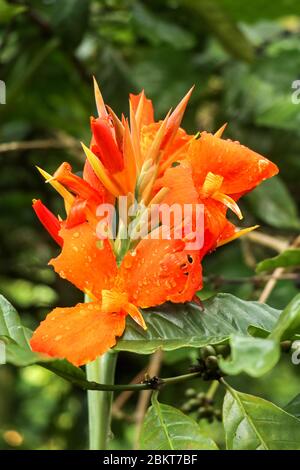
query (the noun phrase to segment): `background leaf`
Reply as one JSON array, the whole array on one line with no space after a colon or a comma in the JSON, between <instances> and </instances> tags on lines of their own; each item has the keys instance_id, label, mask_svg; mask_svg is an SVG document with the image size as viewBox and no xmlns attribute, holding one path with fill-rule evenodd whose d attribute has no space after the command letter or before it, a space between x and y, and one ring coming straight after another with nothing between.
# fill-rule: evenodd
<instances>
[{"instance_id":1,"label":"background leaf","mask_svg":"<svg viewBox=\"0 0 300 470\"><path fill-rule=\"evenodd\" d=\"M156 397L152 399L152 405L148 410L144 422L141 435L141 449L150 450L217 450L217 447L213 440L203 435L200 430L198 423L191 418L187 416L177 409L171 406L159 403Z\"/></svg>"},{"instance_id":2,"label":"background leaf","mask_svg":"<svg viewBox=\"0 0 300 470\"><path fill-rule=\"evenodd\" d=\"M300 266L300 249L295 248L291 248L284 251L275 257L266 259L258 263L256 270L259 273L265 271L270 271L275 269L278 267L293 267Z\"/></svg>"},{"instance_id":3,"label":"background leaf","mask_svg":"<svg viewBox=\"0 0 300 470\"><path fill-rule=\"evenodd\" d=\"M266 181L260 186L254 190L251 194L247 195L247 200L250 204L253 211L260 219L271 226L283 229L299 229L300 225L300 221L297 212L296 206L286 187L279 177L275 177L270 180Z\"/></svg>"},{"instance_id":4,"label":"background leaf","mask_svg":"<svg viewBox=\"0 0 300 470\"><path fill-rule=\"evenodd\" d=\"M295 338L300 331L300 294L298 294L282 312L270 333L264 337L261 331L254 329L252 324L248 331L260 337L243 336L235 334L231 335L229 341L231 348L231 357L226 359L220 358L219 362L220 366L225 373L234 375L244 372L253 377L260 377L273 368L277 363L280 357L280 344L281 340L286 339L290 340Z\"/></svg>"},{"instance_id":5,"label":"background leaf","mask_svg":"<svg viewBox=\"0 0 300 470\"><path fill-rule=\"evenodd\" d=\"M274 367L278 361L280 356L280 349L279 342L277 342L273 339L267 339L248 337L235 335L231 335L229 342L231 349L231 356L229 360L221 358L219 360L219 364L221 368L226 374L235 375L244 372L253 377L259 377L263 375Z\"/></svg>"},{"instance_id":6,"label":"background leaf","mask_svg":"<svg viewBox=\"0 0 300 470\"><path fill-rule=\"evenodd\" d=\"M238 392L230 387L225 396L223 408L223 420L226 436L227 449L232 450L300 450L300 420L268 401L254 396Z\"/></svg>"},{"instance_id":7,"label":"background leaf","mask_svg":"<svg viewBox=\"0 0 300 470\"><path fill-rule=\"evenodd\" d=\"M291 400L285 408L284 408L286 412L293 415L298 418L300 418L300 394L298 394Z\"/></svg>"}]
</instances>

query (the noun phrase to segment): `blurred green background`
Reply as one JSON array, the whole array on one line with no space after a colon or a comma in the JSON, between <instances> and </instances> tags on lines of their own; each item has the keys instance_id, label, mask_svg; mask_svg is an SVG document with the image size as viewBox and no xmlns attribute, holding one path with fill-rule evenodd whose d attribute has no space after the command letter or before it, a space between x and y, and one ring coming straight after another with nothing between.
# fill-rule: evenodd
<instances>
[{"instance_id":1,"label":"blurred green background","mask_svg":"<svg viewBox=\"0 0 300 470\"><path fill-rule=\"evenodd\" d=\"M183 125L190 131L204 130L215 131L225 122L229 123L225 136L242 142L276 162L280 168L280 176L265 184L241 202L246 225L261 224L260 231L278 239L290 241L299 233L300 224L297 209L299 203L300 135L300 105L292 103L292 83L300 77L300 4L298 0L250 0L148 0L78 0L10 1L0 0L0 79L6 82L6 105L0 105L0 155L1 167L0 190L0 290L18 309L25 324L33 328L54 305L72 305L81 299L80 292L53 274L46 262L59 251L36 219L31 209L31 199L38 196L56 213L62 209L59 199L43 181L35 169L37 164L51 173L62 161L68 161L79 171L84 158L77 141L90 142L89 117L95 113L91 76L96 75L106 101L119 113L128 109L128 93L144 89L155 105L156 117L162 117L170 107L175 105L192 85L196 85ZM37 366L19 369L8 366L0 366L0 449L84 449L87 445L86 394ZM222 290L247 299L257 299L264 285L261 280L254 279L256 262L275 253L272 249L245 239L220 249L204 261L205 287L201 294L204 298ZM299 390L299 367L292 366L288 356L268 375L258 380L241 376L231 381L241 390L260 395L284 406ZM112 448L129 449L136 440L137 428L134 418L138 396L133 396L114 415ZM161 376L183 374L195 356L195 351L181 350L165 354ZM116 382L126 383L148 364L149 357L121 353ZM293 280L280 280L273 291L268 303L278 308L284 307L300 288L296 275ZM161 401L179 406L184 402L184 386L163 390ZM220 422L209 426L204 420L200 425L222 445L222 428ZM197 388L205 390L208 385L196 383Z\"/></svg>"}]
</instances>

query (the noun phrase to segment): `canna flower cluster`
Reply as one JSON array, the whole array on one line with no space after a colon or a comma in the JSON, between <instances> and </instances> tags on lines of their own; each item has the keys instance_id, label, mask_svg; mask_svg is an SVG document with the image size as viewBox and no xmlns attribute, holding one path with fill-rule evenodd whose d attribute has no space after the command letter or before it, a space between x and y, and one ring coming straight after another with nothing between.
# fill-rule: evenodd
<instances>
[{"instance_id":1,"label":"canna flower cluster","mask_svg":"<svg viewBox=\"0 0 300 470\"><path fill-rule=\"evenodd\" d=\"M226 218L228 210L233 211L239 219L243 218L238 203L239 198L279 171L276 165L260 155L236 142L222 139L225 125L213 135L206 131L191 136L180 126L192 89L163 121L155 121L152 103L142 91L139 95L129 95L129 119L117 116L110 107L105 105L97 83L93 82L98 116L91 119L92 140L89 147L82 145L86 159L81 177L73 173L69 163L63 163L53 175L39 169L47 181L63 197L66 215L64 219L57 217L38 200L33 200L33 208L42 224L61 248L60 254L49 263L61 277L68 280L89 297L90 302L66 308L55 308L38 327L31 340L32 350L54 357L63 358L78 366L88 363L114 346L124 331L128 314L142 328L147 329L147 308L162 304L167 301L178 303L196 300L195 294L202 286L202 274L201 261L205 255L255 228L239 229ZM193 207L188 222L183 217L179 223L170 217L168 237L164 237L164 225L159 217L157 225L151 226L143 215L151 213L153 207L175 205ZM200 204L203 209L201 228L203 239L200 247L190 242L198 231L196 209ZM112 221L98 209L108 204L117 209L116 230L112 236ZM136 208L135 212L128 212L121 217L118 209L121 198ZM124 236L124 225L129 221L134 227L135 236ZM99 223L106 235L99 235ZM178 224L183 230L178 238Z\"/></svg>"}]
</instances>

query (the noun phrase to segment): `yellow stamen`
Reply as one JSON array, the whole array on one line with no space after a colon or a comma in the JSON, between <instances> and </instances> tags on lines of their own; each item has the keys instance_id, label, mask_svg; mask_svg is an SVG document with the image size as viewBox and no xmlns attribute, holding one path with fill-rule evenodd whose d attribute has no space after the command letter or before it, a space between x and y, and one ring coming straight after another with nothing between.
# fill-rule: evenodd
<instances>
[{"instance_id":1,"label":"yellow stamen","mask_svg":"<svg viewBox=\"0 0 300 470\"><path fill-rule=\"evenodd\" d=\"M139 133L141 129L141 122L143 114L144 104L144 100L145 96L144 94L144 90L142 90L139 102L137 108L135 118L136 116L137 129L138 127Z\"/></svg>"},{"instance_id":2,"label":"yellow stamen","mask_svg":"<svg viewBox=\"0 0 300 470\"><path fill-rule=\"evenodd\" d=\"M201 195L204 197L211 197L218 191L219 191L222 185L223 181L223 177L219 175L217 175L211 172L209 172L206 177L201 190Z\"/></svg>"},{"instance_id":3,"label":"yellow stamen","mask_svg":"<svg viewBox=\"0 0 300 470\"><path fill-rule=\"evenodd\" d=\"M220 138L222 137L223 133L227 126L227 123L224 124L224 125L215 132L214 136Z\"/></svg>"},{"instance_id":4,"label":"yellow stamen","mask_svg":"<svg viewBox=\"0 0 300 470\"><path fill-rule=\"evenodd\" d=\"M87 147L82 143L81 144L86 156L94 171L96 175L108 191L116 197L123 192L112 180L109 176L105 168L102 163L96 155Z\"/></svg>"},{"instance_id":5,"label":"yellow stamen","mask_svg":"<svg viewBox=\"0 0 300 470\"><path fill-rule=\"evenodd\" d=\"M138 308L133 304L128 301L128 294L117 291L109 290L102 290L102 304L101 308L103 312L108 313L124 311L130 315L133 319L137 323L144 329L147 329L145 322Z\"/></svg>"},{"instance_id":6,"label":"yellow stamen","mask_svg":"<svg viewBox=\"0 0 300 470\"><path fill-rule=\"evenodd\" d=\"M162 187L158 192L152 199L149 203L149 206L156 204L160 204L166 196L170 191L170 188L164 187Z\"/></svg>"},{"instance_id":7,"label":"yellow stamen","mask_svg":"<svg viewBox=\"0 0 300 470\"><path fill-rule=\"evenodd\" d=\"M236 214L239 219L240 220L244 219L241 211L238 205L231 197L220 192L215 192L217 193L213 194L212 198L220 202L226 206Z\"/></svg>"},{"instance_id":8,"label":"yellow stamen","mask_svg":"<svg viewBox=\"0 0 300 470\"><path fill-rule=\"evenodd\" d=\"M45 178L46 182L50 184L61 196L64 200L67 212L68 212L75 199L73 195L60 183L54 179L52 175L48 173L40 167L36 166L36 167L43 177Z\"/></svg>"},{"instance_id":9,"label":"yellow stamen","mask_svg":"<svg viewBox=\"0 0 300 470\"><path fill-rule=\"evenodd\" d=\"M126 311L135 322L145 330L147 330L147 327L144 319L141 313L137 307L133 304L132 303L128 303L125 308L126 310Z\"/></svg>"},{"instance_id":10,"label":"yellow stamen","mask_svg":"<svg viewBox=\"0 0 300 470\"><path fill-rule=\"evenodd\" d=\"M169 122L168 123L168 127L171 131L171 135L169 136L166 148L167 148L171 145L176 134L180 126L186 107L195 86L193 85L191 88L179 103L170 116Z\"/></svg>"},{"instance_id":11,"label":"yellow stamen","mask_svg":"<svg viewBox=\"0 0 300 470\"><path fill-rule=\"evenodd\" d=\"M157 132L148 152L145 158L145 161L149 159L151 159L154 163L159 161L159 158L161 154L160 150L161 144L165 135L166 130L171 111L169 111L164 120L161 124Z\"/></svg>"},{"instance_id":12,"label":"yellow stamen","mask_svg":"<svg viewBox=\"0 0 300 470\"><path fill-rule=\"evenodd\" d=\"M223 246L224 245L251 232L259 227L259 225L256 225L254 226L238 230L236 232L234 235L224 240L220 241L217 245L217 247Z\"/></svg>"},{"instance_id":13,"label":"yellow stamen","mask_svg":"<svg viewBox=\"0 0 300 470\"><path fill-rule=\"evenodd\" d=\"M219 175L209 172L206 177L201 190L201 196L205 198L209 197L215 200L220 202L226 206L235 213L240 220L244 218L239 207L237 203L229 196L223 193L221 189L223 181L223 177Z\"/></svg>"}]
</instances>

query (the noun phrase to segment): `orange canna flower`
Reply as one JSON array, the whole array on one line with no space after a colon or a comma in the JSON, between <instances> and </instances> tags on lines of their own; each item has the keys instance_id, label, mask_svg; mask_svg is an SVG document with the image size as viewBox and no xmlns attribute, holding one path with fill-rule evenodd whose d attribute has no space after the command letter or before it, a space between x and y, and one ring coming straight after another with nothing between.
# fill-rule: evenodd
<instances>
[{"instance_id":1,"label":"orange canna flower","mask_svg":"<svg viewBox=\"0 0 300 470\"><path fill-rule=\"evenodd\" d=\"M91 297L94 301L69 308L56 308L48 315L35 332L31 340L32 349L51 356L66 358L75 365L81 365L91 361L116 344L116 337L121 336L125 328L125 318L128 313L142 328L147 328L138 307L145 308L161 304L167 301L182 302L192 299L196 290L201 287L201 268L199 254L185 249L185 243L181 240L155 240L147 239L140 241L135 250L127 253L119 267L109 241L105 239L101 248L95 232L87 222L70 229L63 228L60 232L63 242L63 247L60 255L49 262L61 277L67 279Z\"/></svg>"},{"instance_id":2,"label":"orange canna flower","mask_svg":"<svg viewBox=\"0 0 300 470\"><path fill-rule=\"evenodd\" d=\"M241 196L278 171L277 167L267 159L239 144L221 138L223 128L214 135L206 133L188 135L180 126L192 89L163 121L155 121L152 103L142 91L139 95L130 95L130 117L119 119L111 109L105 106L98 84L94 82L98 118L91 118L92 137L90 147L83 145L86 158L82 177L75 175L69 163L63 163L52 176L39 168L46 181L65 199L66 219L57 218L39 201L34 201L33 207L41 222L61 248L61 253L49 263L61 277L68 280L90 297L91 302L79 304L74 307L54 309L35 331L31 340L32 350L67 360L78 366L93 360L115 345L117 340L124 332L127 314L143 329L147 326L140 310L167 302L190 302L202 285L201 260L205 254L254 228L239 230L226 219L227 209L231 210L239 217L243 217L236 202ZM146 217L164 205L170 208L174 203L183 208L187 203L193 209L189 221L183 216L178 223L173 215L169 221L169 237L164 237L166 227L160 215L153 226ZM204 208L204 217L201 229L204 234L203 246L191 247L190 242L199 229L196 208L200 203ZM118 210L117 231L113 233L113 222L98 211L99 206L111 203ZM120 202L123 198L137 210L133 213L128 210L121 218ZM132 224L133 230L127 237L123 237L126 223ZM99 235L99 224L104 224L105 236ZM178 229L188 229L178 237Z\"/></svg>"}]
</instances>

